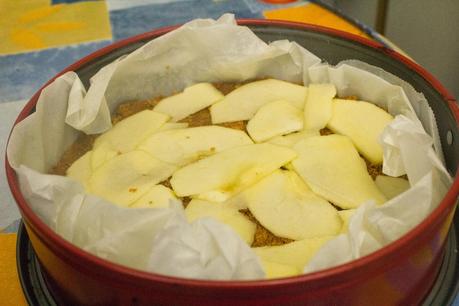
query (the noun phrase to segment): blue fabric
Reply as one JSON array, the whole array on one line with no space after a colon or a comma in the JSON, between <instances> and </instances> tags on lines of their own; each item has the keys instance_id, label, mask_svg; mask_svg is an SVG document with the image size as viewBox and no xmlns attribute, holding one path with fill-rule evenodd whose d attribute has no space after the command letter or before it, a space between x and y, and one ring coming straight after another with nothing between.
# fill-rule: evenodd
<instances>
[{"instance_id":1,"label":"blue fabric","mask_svg":"<svg viewBox=\"0 0 459 306\"><path fill-rule=\"evenodd\" d=\"M110 40L101 42L89 43L76 46L49 49L37 52L20 54L14 55L0 56L0 102L14 101L29 98L50 79L66 67L85 56L109 44Z\"/></svg>"}]
</instances>

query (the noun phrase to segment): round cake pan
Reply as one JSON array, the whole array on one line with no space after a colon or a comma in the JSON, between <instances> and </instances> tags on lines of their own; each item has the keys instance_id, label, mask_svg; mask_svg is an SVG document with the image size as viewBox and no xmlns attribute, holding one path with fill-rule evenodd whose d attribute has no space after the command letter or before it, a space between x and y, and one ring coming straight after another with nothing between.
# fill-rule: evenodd
<instances>
[{"instance_id":1,"label":"round cake pan","mask_svg":"<svg viewBox=\"0 0 459 306\"><path fill-rule=\"evenodd\" d=\"M447 168L455 178L454 183L437 208L421 223L398 240L371 254L346 264L321 271L300 276L270 280L246 281L208 281L172 277L139 271L109 262L84 251L63 239L41 221L33 212L22 196L15 173L6 159L6 169L9 185L20 210L33 247L40 262L47 285L58 304L69 305L79 304L88 305L367 305L413 305L421 303L425 299L432 287L439 271L445 250L445 241L452 222L459 189L459 180L456 174L459 156L459 110L454 99L434 77L414 62L377 43L346 33L310 25L289 22L258 20L239 20L239 24L248 26L262 39L268 42L281 39L295 41L329 63L334 64L346 59L357 59L382 68L408 82L418 91L424 93L436 117ZM116 43L100 50L71 65L59 74L72 70L78 74L84 84L88 87L90 77L102 67L124 54L131 52L149 41L167 33L177 27L169 27L136 36ZM33 112L41 90L39 90L26 105L17 119L16 124Z\"/></svg>"}]
</instances>

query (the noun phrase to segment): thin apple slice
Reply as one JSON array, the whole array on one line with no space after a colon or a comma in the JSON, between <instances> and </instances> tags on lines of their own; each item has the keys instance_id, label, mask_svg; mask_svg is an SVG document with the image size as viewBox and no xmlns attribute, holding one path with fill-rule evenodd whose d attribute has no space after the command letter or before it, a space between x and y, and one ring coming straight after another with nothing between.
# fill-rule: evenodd
<instances>
[{"instance_id":1,"label":"thin apple slice","mask_svg":"<svg viewBox=\"0 0 459 306\"><path fill-rule=\"evenodd\" d=\"M65 175L79 182L84 186L85 190L89 190L88 181L92 174L91 159L92 151L88 151L82 156L78 159L68 168Z\"/></svg>"},{"instance_id":2,"label":"thin apple slice","mask_svg":"<svg viewBox=\"0 0 459 306\"><path fill-rule=\"evenodd\" d=\"M256 182L296 157L296 153L291 149L264 143L266 144L254 144L236 147L229 149L208 157L186 166L176 171L173 175L170 181L174 191L179 196L188 196L201 194L206 192L217 191L227 195L228 198Z\"/></svg>"},{"instance_id":3,"label":"thin apple slice","mask_svg":"<svg viewBox=\"0 0 459 306\"><path fill-rule=\"evenodd\" d=\"M408 180L401 178L382 175L378 175L375 180L375 182L380 191L385 195L388 200L392 199L410 188L410 184L409 184Z\"/></svg>"},{"instance_id":4,"label":"thin apple slice","mask_svg":"<svg viewBox=\"0 0 459 306\"><path fill-rule=\"evenodd\" d=\"M301 130L303 127L303 116L301 110L297 108L290 103L284 100L278 100L280 101L271 102L263 105L249 121L247 125L247 130L251 138L256 142L262 142L274 137L290 133Z\"/></svg>"},{"instance_id":5,"label":"thin apple slice","mask_svg":"<svg viewBox=\"0 0 459 306\"><path fill-rule=\"evenodd\" d=\"M342 221L342 227L340 233L344 233L348 232L349 223L350 219L354 213L355 213L356 209L349 209L345 210L342 210L338 212L339 215Z\"/></svg>"},{"instance_id":6,"label":"thin apple slice","mask_svg":"<svg viewBox=\"0 0 459 306\"><path fill-rule=\"evenodd\" d=\"M135 208L156 208L169 207L170 201L179 201L171 189L166 187L162 185L155 185L146 193L137 200L130 205L130 207Z\"/></svg>"},{"instance_id":7,"label":"thin apple slice","mask_svg":"<svg viewBox=\"0 0 459 306\"><path fill-rule=\"evenodd\" d=\"M151 187L166 179L176 170L176 166L161 161L156 159L146 152L136 150L115 157L105 163L94 172L89 181L90 188L92 193L121 206L128 206L133 203L146 193L148 192Z\"/></svg>"},{"instance_id":8,"label":"thin apple slice","mask_svg":"<svg viewBox=\"0 0 459 306\"><path fill-rule=\"evenodd\" d=\"M299 131L301 132L292 133L287 135L279 136L273 138L267 141L269 142L269 143L281 146L289 147L293 147L296 143L303 139L313 136L318 136L320 135L318 131Z\"/></svg>"},{"instance_id":9,"label":"thin apple slice","mask_svg":"<svg viewBox=\"0 0 459 306\"><path fill-rule=\"evenodd\" d=\"M264 269L266 278L269 279L288 277L293 276L299 275L303 272L296 267L291 265L282 264L274 262L261 259L261 261L263 268Z\"/></svg>"},{"instance_id":10,"label":"thin apple slice","mask_svg":"<svg viewBox=\"0 0 459 306\"><path fill-rule=\"evenodd\" d=\"M141 144L138 148L151 154L155 157L163 161L181 166L188 164L202 158L225 150L234 147L253 143L249 136L243 131L217 126L203 126L183 129L176 129L159 132L152 135Z\"/></svg>"},{"instance_id":11,"label":"thin apple slice","mask_svg":"<svg viewBox=\"0 0 459 306\"><path fill-rule=\"evenodd\" d=\"M118 155L123 154L114 148L110 142L100 142L97 147L94 147L92 151L94 152L91 155L91 167L94 172L96 170L106 162Z\"/></svg>"},{"instance_id":12,"label":"thin apple slice","mask_svg":"<svg viewBox=\"0 0 459 306\"><path fill-rule=\"evenodd\" d=\"M295 172L278 170L263 179L243 192L247 200L249 210L259 222L276 236L297 240L338 234L342 225L337 210L327 201L312 192Z\"/></svg>"},{"instance_id":13,"label":"thin apple slice","mask_svg":"<svg viewBox=\"0 0 459 306\"><path fill-rule=\"evenodd\" d=\"M205 217L211 217L229 226L249 245L251 245L253 241L256 228L256 224L251 221L236 209L233 207L220 203L215 203L199 200L193 200L186 206L185 213L190 223L197 219Z\"/></svg>"},{"instance_id":14,"label":"thin apple slice","mask_svg":"<svg viewBox=\"0 0 459 306\"><path fill-rule=\"evenodd\" d=\"M208 107L211 105L224 98L223 94L219 91L210 83L199 83L185 88L183 92L163 99L155 106L154 111L166 114L172 118L171 121L176 122L190 115Z\"/></svg>"},{"instance_id":15,"label":"thin apple slice","mask_svg":"<svg viewBox=\"0 0 459 306\"><path fill-rule=\"evenodd\" d=\"M298 154L298 158L292 162L294 169L305 181L310 188L317 194L343 209L356 208L366 201L373 200L378 204L384 203L386 199L376 186L374 182L368 173L364 162L348 137L339 135L329 135L327 136L318 136L310 137L299 142L294 147Z\"/></svg>"},{"instance_id":16,"label":"thin apple slice","mask_svg":"<svg viewBox=\"0 0 459 306\"><path fill-rule=\"evenodd\" d=\"M325 243L335 236L327 236L325 237L305 239L278 246L269 246L253 248L254 252L259 256L262 261L267 261L283 265L294 266L298 271L302 272L309 261Z\"/></svg>"},{"instance_id":17,"label":"thin apple slice","mask_svg":"<svg viewBox=\"0 0 459 306\"><path fill-rule=\"evenodd\" d=\"M119 122L109 130L100 136L95 140L93 148L92 161L91 160L93 171L112 158L120 154L129 152L135 149L139 143L159 129L164 125L170 116L149 110L144 110L129 117Z\"/></svg>"},{"instance_id":18,"label":"thin apple slice","mask_svg":"<svg viewBox=\"0 0 459 306\"><path fill-rule=\"evenodd\" d=\"M188 128L189 124L185 122L167 122L157 131L162 131L176 129L181 129Z\"/></svg>"},{"instance_id":19,"label":"thin apple slice","mask_svg":"<svg viewBox=\"0 0 459 306\"><path fill-rule=\"evenodd\" d=\"M385 128L393 119L391 115L382 109L371 103L362 101L335 99L333 101L333 114L327 125L329 129L338 134L344 135L349 137L355 145L358 151L371 162L375 164L381 164L383 161L383 151L379 141L380 136Z\"/></svg>"},{"instance_id":20,"label":"thin apple slice","mask_svg":"<svg viewBox=\"0 0 459 306\"><path fill-rule=\"evenodd\" d=\"M307 88L303 86L279 80L269 79L249 83L239 87L225 96L225 98L211 106L210 111L213 124L238 121L251 119L262 105L279 100L285 100L291 103L299 109L303 109L307 93Z\"/></svg>"},{"instance_id":21,"label":"thin apple slice","mask_svg":"<svg viewBox=\"0 0 459 306\"><path fill-rule=\"evenodd\" d=\"M336 95L336 87L332 84L310 84L308 88L308 97L307 97L304 109L304 130L318 131L326 126L328 122L332 116L332 100Z\"/></svg>"}]
</instances>

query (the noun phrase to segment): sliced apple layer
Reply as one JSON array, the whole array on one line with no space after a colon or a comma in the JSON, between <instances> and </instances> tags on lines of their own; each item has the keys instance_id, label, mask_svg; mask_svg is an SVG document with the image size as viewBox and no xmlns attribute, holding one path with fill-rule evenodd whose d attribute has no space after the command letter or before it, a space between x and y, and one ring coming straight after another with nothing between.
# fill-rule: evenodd
<instances>
[{"instance_id":1,"label":"sliced apple layer","mask_svg":"<svg viewBox=\"0 0 459 306\"><path fill-rule=\"evenodd\" d=\"M287 271L288 276L292 275L294 268L299 275L303 272L304 268L310 260L323 245L334 236L328 236L324 237L305 239L278 246L269 246L253 248L255 252L260 258L263 264L269 263L267 266L264 265L265 272L269 273L267 276L271 278L276 277L283 277ZM282 265L280 268L273 267L273 264ZM289 266L287 267L281 267L283 266Z\"/></svg>"},{"instance_id":2,"label":"sliced apple layer","mask_svg":"<svg viewBox=\"0 0 459 306\"><path fill-rule=\"evenodd\" d=\"M372 179L368 173L364 160L360 157L357 151L348 137L339 135L329 135L327 136L316 136L305 139L296 144L294 148L298 154L298 158L292 162L294 169L305 181L310 188L317 194L343 209L356 208L366 201L373 200L378 204L384 203L386 199L376 186Z\"/></svg>"},{"instance_id":3,"label":"sliced apple layer","mask_svg":"<svg viewBox=\"0 0 459 306\"><path fill-rule=\"evenodd\" d=\"M167 122L158 130L161 131L176 129L181 129L188 128L188 126L189 124L185 122Z\"/></svg>"},{"instance_id":4,"label":"sliced apple layer","mask_svg":"<svg viewBox=\"0 0 459 306\"><path fill-rule=\"evenodd\" d=\"M194 85L187 87L183 92L163 99L155 106L154 111L155 111L169 115L172 119L171 120L175 122L185 118L190 115L208 107L218 101L224 98L223 94L219 91L210 83L199 83Z\"/></svg>"},{"instance_id":5,"label":"sliced apple layer","mask_svg":"<svg viewBox=\"0 0 459 306\"><path fill-rule=\"evenodd\" d=\"M318 136L320 135L318 131L299 131L301 132L292 133L287 135L279 136L273 138L268 141L269 143L281 146L292 147L298 142L303 139L313 136Z\"/></svg>"},{"instance_id":6,"label":"sliced apple layer","mask_svg":"<svg viewBox=\"0 0 459 306\"><path fill-rule=\"evenodd\" d=\"M129 207L136 208L157 208L168 207L172 200L179 201L171 189L166 187L162 185L155 185L146 193L133 203Z\"/></svg>"},{"instance_id":7,"label":"sliced apple layer","mask_svg":"<svg viewBox=\"0 0 459 306\"><path fill-rule=\"evenodd\" d=\"M265 274L266 278L270 279L288 277L294 276L302 274L302 270L301 270L296 267L291 265L283 264L278 263L261 259L262 266L265 272Z\"/></svg>"},{"instance_id":8,"label":"sliced apple layer","mask_svg":"<svg viewBox=\"0 0 459 306\"><path fill-rule=\"evenodd\" d=\"M349 209L345 210L342 210L338 212L339 215L342 220L342 227L340 233L344 233L348 232L348 230L350 219L353 215L355 213L356 209Z\"/></svg>"},{"instance_id":9,"label":"sliced apple layer","mask_svg":"<svg viewBox=\"0 0 459 306\"><path fill-rule=\"evenodd\" d=\"M149 191L151 187L166 179L176 170L175 166L161 161L142 151L133 151L116 156L97 169L89 180L90 192L121 206L128 206L133 203Z\"/></svg>"},{"instance_id":10,"label":"sliced apple layer","mask_svg":"<svg viewBox=\"0 0 459 306\"><path fill-rule=\"evenodd\" d=\"M290 103L284 100L278 100L280 101L271 102L264 105L258 110L252 119L250 119L247 125L247 130L251 138L256 142L262 142L274 137L290 133L301 130L303 127L303 118L301 110L297 108Z\"/></svg>"},{"instance_id":11,"label":"sliced apple layer","mask_svg":"<svg viewBox=\"0 0 459 306\"><path fill-rule=\"evenodd\" d=\"M322 198L316 195L307 187L303 181L295 172L278 170L246 190L244 192L248 205L249 210L259 222L276 236L297 240L331 235L335 235L340 231L342 224L336 209L328 202Z\"/></svg>"},{"instance_id":12,"label":"sliced apple layer","mask_svg":"<svg viewBox=\"0 0 459 306\"><path fill-rule=\"evenodd\" d=\"M203 217L211 217L229 226L249 245L251 245L254 239L254 235L256 230L256 224L251 221L235 208L225 204L219 203L212 203L207 201L197 200L193 200L186 206L185 213L190 222Z\"/></svg>"},{"instance_id":13,"label":"sliced apple layer","mask_svg":"<svg viewBox=\"0 0 459 306\"><path fill-rule=\"evenodd\" d=\"M173 175L170 181L175 193L179 196L187 196L196 195L208 192L217 192L228 196L227 198L258 181L264 177L296 157L296 153L291 149L264 143L266 144L255 144L236 147L213 155L186 166L176 171Z\"/></svg>"},{"instance_id":14,"label":"sliced apple layer","mask_svg":"<svg viewBox=\"0 0 459 306\"><path fill-rule=\"evenodd\" d=\"M169 118L169 116L149 110L145 110L128 117L119 122L109 130L97 138L94 143L93 152L91 159L91 163L94 170L110 159L120 154L129 152L133 150L146 138L161 128Z\"/></svg>"},{"instance_id":15,"label":"sliced apple layer","mask_svg":"<svg viewBox=\"0 0 459 306\"><path fill-rule=\"evenodd\" d=\"M188 164L202 158L230 148L254 143L245 132L238 130L216 126L203 126L183 129L175 129L159 132L154 134L144 141L138 148L147 152L153 156L163 161L181 166Z\"/></svg>"},{"instance_id":16,"label":"sliced apple layer","mask_svg":"<svg viewBox=\"0 0 459 306\"><path fill-rule=\"evenodd\" d=\"M279 80L271 79L252 82L239 87L233 91L226 95L224 99L214 104L210 107L210 111L213 124L238 121L251 119L261 106L274 101L283 100L290 102L294 106L303 110L307 92L307 88L303 86Z\"/></svg>"},{"instance_id":17,"label":"sliced apple layer","mask_svg":"<svg viewBox=\"0 0 459 306\"><path fill-rule=\"evenodd\" d=\"M408 180L401 178L382 175L378 175L375 180L375 182L380 191L385 195L388 200L393 198L397 196L410 188L410 184L409 184Z\"/></svg>"},{"instance_id":18,"label":"sliced apple layer","mask_svg":"<svg viewBox=\"0 0 459 306\"><path fill-rule=\"evenodd\" d=\"M92 151L89 151L86 153L77 160L68 168L65 175L79 182L83 185L86 190L89 190L88 182L92 174L91 159Z\"/></svg>"},{"instance_id":19,"label":"sliced apple layer","mask_svg":"<svg viewBox=\"0 0 459 306\"><path fill-rule=\"evenodd\" d=\"M304 129L307 130L318 131L326 126L332 116L332 100L336 94L336 87L332 84L310 84L308 90L308 94L305 105L304 110Z\"/></svg>"},{"instance_id":20,"label":"sliced apple layer","mask_svg":"<svg viewBox=\"0 0 459 306\"><path fill-rule=\"evenodd\" d=\"M333 101L333 114L327 126L333 131L338 134L344 135L349 137L355 145L358 151L371 162L375 164L382 164L383 160L383 151L379 141L380 136L385 127L394 119L389 113L371 103L362 101L335 99Z\"/></svg>"}]
</instances>

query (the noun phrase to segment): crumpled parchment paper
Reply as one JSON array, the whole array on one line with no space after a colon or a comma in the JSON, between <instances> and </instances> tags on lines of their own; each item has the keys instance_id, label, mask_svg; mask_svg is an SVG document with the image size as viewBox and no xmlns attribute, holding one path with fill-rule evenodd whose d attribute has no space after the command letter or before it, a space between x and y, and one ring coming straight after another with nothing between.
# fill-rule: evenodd
<instances>
[{"instance_id":1,"label":"crumpled parchment paper","mask_svg":"<svg viewBox=\"0 0 459 306\"><path fill-rule=\"evenodd\" d=\"M121 102L169 95L197 82L230 82L269 77L307 84L311 82L330 82L336 85L339 95L355 95L388 109L396 118L385 131L381 139L384 149L384 173L397 176L407 173L412 188L378 208L371 201L361 206L351 220L349 233L338 236L326 244L311 261L305 272L318 270L351 260L369 253L397 238L422 220L439 202L452 180L442 165L442 155L433 114L424 98L404 82L378 68L356 61L348 61L334 67L320 63L320 59L296 43L283 40L266 44L247 28L236 25L233 15L227 14L216 20L194 20L107 65L92 77L87 91L76 74L70 71L58 78L41 92L36 112L14 127L7 153L10 162L17 172L22 192L31 207L44 222L64 238L89 252L108 260L142 270L183 277L205 279L256 279L265 277L259 260L249 247L227 226L209 218L200 219L190 224L186 221L181 203L171 203L169 208L124 208L113 205L102 199L85 193L81 185L70 178L46 174L49 169L59 161L62 154L81 132L91 134L103 132L111 127L110 114Z\"/></svg>"}]
</instances>

